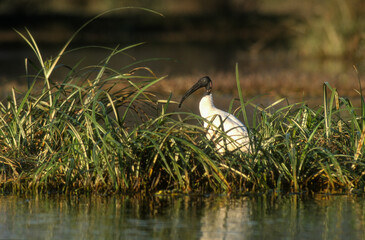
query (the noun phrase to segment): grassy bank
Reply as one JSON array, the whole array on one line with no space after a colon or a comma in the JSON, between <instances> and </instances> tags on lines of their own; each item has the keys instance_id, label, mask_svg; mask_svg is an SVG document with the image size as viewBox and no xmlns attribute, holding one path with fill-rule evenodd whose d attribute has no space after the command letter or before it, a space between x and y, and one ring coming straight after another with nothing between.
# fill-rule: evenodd
<instances>
[{"instance_id":1,"label":"grassy bank","mask_svg":"<svg viewBox=\"0 0 365 240\"><path fill-rule=\"evenodd\" d=\"M349 100L338 96L337 91L326 83L319 87L323 87L323 105L314 109L307 107L303 102L275 108L283 99L264 108L254 104L253 99L247 101L242 95L237 69L236 78L241 107L233 111L250 127L251 151L247 153L237 152L220 155L215 151L214 144L205 138L205 129L201 128L204 119L190 113L168 111L170 104L176 104L169 99L159 99L147 90L164 78L157 78L151 69L141 66L142 60L116 69L108 66L111 59L138 45L104 49L109 55L97 65L80 67L80 62L74 66L62 66L62 58L78 30L54 58L44 59L30 31L20 34L34 51L37 61L26 61L28 91L19 93L15 90L0 106L0 188L2 192L67 192L80 193L84 192L123 193L157 192L161 190L171 190L185 192L259 192L272 190L290 192L311 191L320 192L324 191L337 192L363 191L365 170L362 145L365 137L364 106L357 110ZM53 81L52 74L59 69L68 70L61 81ZM246 107L254 107L253 116L246 116ZM248 118L253 118L252 123L248 124Z\"/></svg>"}]
</instances>

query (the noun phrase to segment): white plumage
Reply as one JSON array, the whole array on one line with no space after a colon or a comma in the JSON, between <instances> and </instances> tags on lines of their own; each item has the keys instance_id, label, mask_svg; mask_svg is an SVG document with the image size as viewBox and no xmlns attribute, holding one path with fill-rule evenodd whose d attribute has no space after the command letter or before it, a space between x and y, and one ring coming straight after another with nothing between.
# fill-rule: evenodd
<instances>
[{"instance_id":1,"label":"white plumage","mask_svg":"<svg viewBox=\"0 0 365 240\"><path fill-rule=\"evenodd\" d=\"M225 152L225 147L229 151L233 151L239 148L243 151L247 151L249 146L248 137L248 133L246 127L233 115L219 109L215 108L213 101L212 94L203 96L199 104L199 108L201 116L214 125L209 127L210 124L208 122L204 122L204 127L208 129L207 138L213 140L213 141L219 137L218 131L214 128L218 128L222 131L226 132L229 139L223 138L217 143L217 148L219 152Z\"/></svg>"},{"instance_id":2,"label":"white plumage","mask_svg":"<svg viewBox=\"0 0 365 240\"><path fill-rule=\"evenodd\" d=\"M217 149L220 153L224 153L226 149L229 151L233 151L239 149L242 151L247 152L249 148L249 139L247 130L243 123L240 122L236 117L231 114L216 108L213 102L213 98L211 93L212 83L209 77L206 76L200 79L183 97L180 102L179 107L186 98L198 89L204 87L207 89L204 95L199 104L200 115L208 121L204 123L204 127L207 128L207 138L217 143L216 144ZM219 129L227 134L228 138L224 137L220 138L219 130Z\"/></svg>"}]
</instances>

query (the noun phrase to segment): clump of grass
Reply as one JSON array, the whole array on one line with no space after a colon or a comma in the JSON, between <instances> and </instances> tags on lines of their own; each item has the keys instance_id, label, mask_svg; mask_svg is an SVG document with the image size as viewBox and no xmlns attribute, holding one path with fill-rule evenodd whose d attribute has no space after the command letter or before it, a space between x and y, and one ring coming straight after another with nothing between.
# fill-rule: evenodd
<instances>
[{"instance_id":1,"label":"clump of grass","mask_svg":"<svg viewBox=\"0 0 365 240\"><path fill-rule=\"evenodd\" d=\"M30 31L25 34L19 33L35 52L39 67L33 76L29 75L29 89L20 94L15 91L0 106L0 189L4 192L112 192L127 193L154 192L169 190L181 192L212 192L283 191L287 192L314 191L362 191L364 184L364 159L363 154L365 103L360 110L355 108L348 99L339 97L337 91L327 83L323 84L323 106L313 109L302 103L282 105L284 98L266 107L253 104L253 100L245 101L241 91L238 70L236 66L236 78L240 107L234 111L250 129L251 148L249 152L228 152L224 155L217 154L214 143L205 138L204 119L192 113L168 112L172 97L160 100L147 89L163 79L156 77L152 70L134 63L118 70L109 66L110 59L139 44L121 48L106 48L110 53L100 64L82 68L78 64L70 68L62 82L52 82L52 73L63 66L60 60L70 42L66 43L56 58L45 61ZM249 117L246 110L254 107L253 116ZM35 87L40 81L43 85L39 91ZM223 138L229 138L223 132L218 135Z\"/></svg>"},{"instance_id":2,"label":"clump of grass","mask_svg":"<svg viewBox=\"0 0 365 240\"><path fill-rule=\"evenodd\" d=\"M173 188L186 190L207 188L228 189L229 185L221 172L206 153L194 144L201 133L201 128L174 120L165 112L171 101L165 101L164 111L157 117L150 112L157 112L158 101L156 97L146 90L151 86L164 78L157 78L149 68L137 66L139 62L133 63L119 70L109 67L109 63L112 58L137 45L111 49L106 48L111 54L99 64L79 69L78 65L71 67L62 82L52 82L52 73L63 66L60 61L71 41L87 23L76 32L60 51L56 58L44 60L36 42L28 29L25 34L18 32L35 53L38 63L32 62L31 66L36 66L36 74L28 77L30 86L26 92L18 94L13 89L13 94L7 98L5 103L0 105L0 144L2 150L0 164L0 186L3 191L38 192L50 191L73 192L137 192ZM43 87L39 90L35 90L35 85L43 81Z\"/></svg>"},{"instance_id":3,"label":"clump of grass","mask_svg":"<svg viewBox=\"0 0 365 240\"><path fill-rule=\"evenodd\" d=\"M339 97L336 89L332 88L328 83L323 83L323 105L314 109L310 108L304 103L287 104L279 108L286 99L281 99L265 108L255 105L251 101L245 102L239 86L238 71L236 71L236 77L241 106L237 115L242 115L245 125L250 126L245 108L254 107L251 126L250 125L251 153L228 153L220 158L216 156L212 160L218 165L229 184L231 191L266 191L271 190L289 192L313 191L318 192L338 192L363 191L364 181L364 169L363 146L364 138L363 121L365 112L363 108L359 109L354 107L348 99ZM364 101L361 106L365 106Z\"/></svg>"}]
</instances>

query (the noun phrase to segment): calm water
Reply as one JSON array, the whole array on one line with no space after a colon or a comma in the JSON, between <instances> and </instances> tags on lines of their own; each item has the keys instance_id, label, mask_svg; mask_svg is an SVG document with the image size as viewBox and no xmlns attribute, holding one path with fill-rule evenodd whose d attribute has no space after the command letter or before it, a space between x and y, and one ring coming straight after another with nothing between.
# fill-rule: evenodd
<instances>
[{"instance_id":1,"label":"calm water","mask_svg":"<svg viewBox=\"0 0 365 240\"><path fill-rule=\"evenodd\" d=\"M0 239L171 239L332 239L365 239L365 211L364 198L352 196L332 196L318 195L314 197L306 197L294 195L280 197L265 196L235 197L218 196L202 197L183 196L177 197L154 197L150 198L112 197L82 197L44 196L25 198L10 196L0 196Z\"/></svg>"}]
</instances>

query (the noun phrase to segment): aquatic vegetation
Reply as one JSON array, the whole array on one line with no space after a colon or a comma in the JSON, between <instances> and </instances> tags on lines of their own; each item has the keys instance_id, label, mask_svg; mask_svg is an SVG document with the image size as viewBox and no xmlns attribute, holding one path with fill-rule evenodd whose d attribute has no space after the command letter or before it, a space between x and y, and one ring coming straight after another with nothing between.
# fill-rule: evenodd
<instances>
[{"instance_id":1,"label":"aquatic vegetation","mask_svg":"<svg viewBox=\"0 0 365 240\"><path fill-rule=\"evenodd\" d=\"M353 106L350 100L338 96L338 92L327 83L323 84L323 105L317 108L310 108L304 103L282 105L284 98L266 107L253 104L253 100L245 101L241 90L238 71L236 66L236 78L240 107L234 112L249 128L250 147L248 152L237 151L220 154L216 152L215 143L205 138L204 119L192 113L182 112L171 112L169 107L177 102L172 101L172 95L166 99L160 99L148 90L163 79L156 76L150 68L139 66L145 61L136 61L119 69L112 68L109 64L111 59L140 44L125 47L105 48L109 54L103 61L93 66L81 67L81 62L71 67L62 65L61 60L73 38L87 23L72 36L55 58L44 59L31 32L19 33L33 50L39 63L27 60L28 90L20 93L14 91L0 106L0 189L4 192L57 192L150 193L166 190L181 192L231 192L282 191L289 192L312 191L364 191L364 169L363 145L365 134L365 105L363 99L360 110ZM53 81L52 74L59 69L68 69L62 82ZM216 142L229 137L223 132L219 132ZM248 116L245 108L253 108L253 116ZM35 68L35 74L31 74L29 67ZM359 93L362 99L361 85Z\"/></svg>"}]
</instances>

